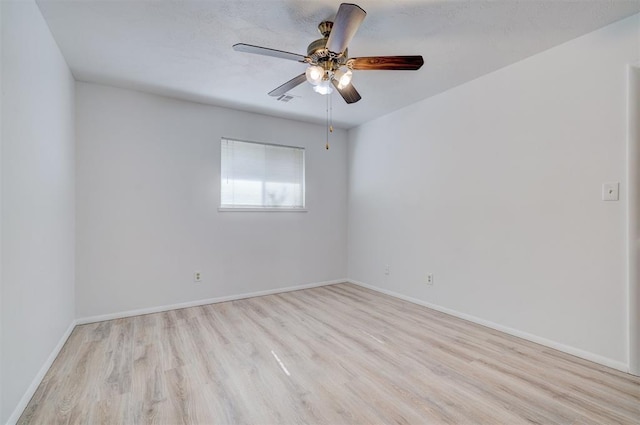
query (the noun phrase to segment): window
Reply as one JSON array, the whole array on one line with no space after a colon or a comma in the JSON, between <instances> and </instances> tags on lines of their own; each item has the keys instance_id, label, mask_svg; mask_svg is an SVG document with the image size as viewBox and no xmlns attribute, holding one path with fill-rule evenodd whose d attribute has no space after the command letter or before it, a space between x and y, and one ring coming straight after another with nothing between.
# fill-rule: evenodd
<instances>
[{"instance_id":1,"label":"window","mask_svg":"<svg viewBox=\"0 0 640 425\"><path fill-rule=\"evenodd\" d=\"M305 152L303 148L234 140L222 138L221 143L221 209L228 209L305 209Z\"/></svg>"}]
</instances>

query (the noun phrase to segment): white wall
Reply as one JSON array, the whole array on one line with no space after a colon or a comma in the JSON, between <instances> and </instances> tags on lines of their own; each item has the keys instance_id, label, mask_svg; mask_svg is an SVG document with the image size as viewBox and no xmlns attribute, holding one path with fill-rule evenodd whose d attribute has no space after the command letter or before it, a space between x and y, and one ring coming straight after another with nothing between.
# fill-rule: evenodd
<instances>
[{"instance_id":1,"label":"white wall","mask_svg":"<svg viewBox=\"0 0 640 425\"><path fill-rule=\"evenodd\" d=\"M629 219L628 228L629 272L629 359L630 372L636 375L640 375L640 66L629 66L629 87L628 110L629 123L628 146L628 185L627 189L628 203L628 215Z\"/></svg>"},{"instance_id":2,"label":"white wall","mask_svg":"<svg viewBox=\"0 0 640 425\"><path fill-rule=\"evenodd\" d=\"M10 2L2 1L2 124L1 192L2 198L1 221L2 232L1 311L1 400L0 423L7 421L74 319L74 80L35 3L31 1Z\"/></svg>"},{"instance_id":3,"label":"white wall","mask_svg":"<svg viewBox=\"0 0 640 425\"><path fill-rule=\"evenodd\" d=\"M3 137L2 116L2 98L4 97L3 82L3 41L2 43L3 37L3 2L0 1L0 309L2 306L3 293L2 272L2 217L2 141ZM3 329L2 314L0 310L0 423L4 423L3 396L3 365L2 357L3 359Z\"/></svg>"},{"instance_id":4,"label":"white wall","mask_svg":"<svg viewBox=\"0 0 640 425\"><path fill-rule=\"evenodd\" d=\"M459 87L366 124L349 132L349 276L353 279L486 321L568 348L574 352L616 366L627 365L626 201L626 65L640 60L639 14ZM601 183L621 182L622 199L618 202L601 202ZM426 273L434 273L435 284L431 287L425 285ZM392 267L389 277L383 273L385 263Z\"/></svg>"},{"instance_id":5,"label":"white wall","mask_svg":"<svg viewBox=\"0 0 640 425\"><path fill-rule=\"evenodd\" d=\"M347 163L346 132L337 130L330 151L324 150L325 128L319 126L79 82L76 87L77 123L77 313L79 318L338 279L346 278ZM294 145L306 147L307 213L259 212L218 212L220 179L220 137ZM202 271L203 282L193 283L194 270Z\"/></svg>"}]
</instances>

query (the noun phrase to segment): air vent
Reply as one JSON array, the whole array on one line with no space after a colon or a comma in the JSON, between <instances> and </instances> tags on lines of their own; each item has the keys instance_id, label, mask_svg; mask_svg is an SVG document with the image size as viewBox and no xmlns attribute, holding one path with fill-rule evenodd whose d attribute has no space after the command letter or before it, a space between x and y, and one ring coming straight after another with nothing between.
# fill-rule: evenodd
<instances>
[{"instance_id":1,"label":"air vent","mask_svg":"<svg viewBox=\"0 0 640 425\"><path fill-rule=\"evenodd\" d=\"M295 97L285 94L278 97L277 100L283 102L288 102L290 101Z\"/></svg>"}]
</instances>

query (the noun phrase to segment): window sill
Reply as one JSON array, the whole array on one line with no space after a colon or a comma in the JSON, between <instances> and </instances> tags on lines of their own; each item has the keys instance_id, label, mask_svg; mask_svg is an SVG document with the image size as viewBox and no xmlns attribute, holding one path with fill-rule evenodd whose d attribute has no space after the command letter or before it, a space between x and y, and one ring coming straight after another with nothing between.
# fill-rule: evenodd
<instances>
[{"instance_id":1,"label":"window sill","mask_svg":"<svg viewBox=\"0 0 640 425\"><path fill-rule=\"evenodd\" d=\"M218 210L220 212L305 212L309 211L305 208L271 208L267 207L263 208L253 208L231 207L219 207Z\"/></svg>"}]
</instances>

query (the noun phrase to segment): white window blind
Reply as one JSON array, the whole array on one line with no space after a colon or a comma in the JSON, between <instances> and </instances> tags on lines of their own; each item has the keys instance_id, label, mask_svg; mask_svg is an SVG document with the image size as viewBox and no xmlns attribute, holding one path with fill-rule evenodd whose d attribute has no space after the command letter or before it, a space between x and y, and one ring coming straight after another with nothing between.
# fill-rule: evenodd
<instances>
[{"instance_id":1,"label":"white window blind","mask_svg":"<svg viewBox=\"0 0 640 425\"><path fill-rule=\"evenodd\" d=\"M303 148L276 145L227 139L223 138L221 142L221 208L281 208L292 209L305 207L305 152Z\"/></svg>"}]
</instances>

